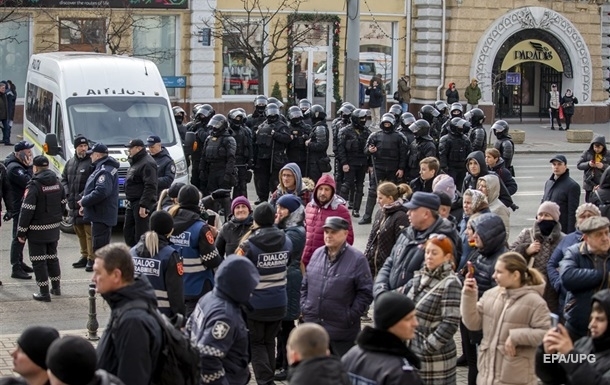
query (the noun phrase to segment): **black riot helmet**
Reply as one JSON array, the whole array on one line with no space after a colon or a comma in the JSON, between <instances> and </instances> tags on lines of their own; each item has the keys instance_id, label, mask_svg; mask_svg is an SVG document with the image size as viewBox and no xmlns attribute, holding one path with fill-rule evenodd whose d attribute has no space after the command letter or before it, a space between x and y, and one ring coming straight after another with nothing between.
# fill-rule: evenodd
<instances>
[{"instance_id":1,"label":"black riot helmet","mask_svg":"<svg viewBox=\"0 0 610 385\"><path fill-rule=\"evenodd\" d=\"M370 111L365 109L354 109L350 116L352 125L357 129L364 129L367 125L367 124L370 119Z\"/></svg>"},{"instance_id":2,"label":"black riot helmet","mask_svg":"<svg viewBox=\"0 0 610 385\"><path fill-rule=\"evenodd\" d=\"M303 114L307 113L305 112L310 109L312 105L310 101L307 99L300 99L299 102L298 107L302 112Z\"/></svg>"},{"instance_id":3,"label":"black riot helmet","mask_svg":"<svg viewBox=\"0 0 610 385\"><path fill-rule=\"evenodd\" d=\"M425 137L432 138L429 137L430 125L427 121L423 119L419 119L410 125L409 128L416 138Z\"/></svg>"},{"instance_id":4,"label":"black riot helmet","mask_svg":"<svg viewBox=\"0 0 610 385\"><path fill-rule=\"evenodd\" d=\"M464 115L464 118L470 122L473 127L481 127L485 119L485 115L483 111L479 108L473 108Z\"/></svg>"},{"instance_id":5,"label":"black riot helmet","mask_svg":"<svg viewBox=\"0 0 610 385\"><path fill-rule=\"evenodd\" d=\"M281 101L274 97L270 97L269 99L268 97L268 103L272 103L277 105L277 106L280 110L282 109L284 105Z\"/></svg>"},{"instance_id":6,"label":"black riot helmet","mask_svg":"<svg viewBox=\"0 0 610 385\"><path fill-rule=\"evenodd\" d=\"M352 113L357 109L351 104L346 104L341 107L338 111L344 123L348 124L351 120L351 117Z\"/></svg>"},{"instance_id":7,"label":"black riot helmet","mask_svg":"<svg viewBox=\"0 0 610 385\"><path fill-rule=\"evenodd\" d=\"M240 107L236 109L240 111L246 115L247 117L247 113L245 109Z\"/></svg>"},{"instance_id":8,"label":"black riot helmet","mask_svg":"<svg viewBox=\"0 0 610 385\"><path fill-rule=\"evenodd\" d=\"M401 127L404 129L408 129L410 125L414 123L416 120L413 114L409 112L406 112L401 115L400 120Z\"/></svg>"},{"instance_id":9,"label":"black riot helmet","mask_svg":"<svg viewBox=\"0 0 610 385\"><path fill-rule=\"evenodd\" d=\"M212 129L211 130L213 134L219 134L226 130L227 129L229 124L227 119L224 115L220 114L215 114L210 120L208 124L208 127Z\"/></svg>"},{"instance_id":10,"label":"black riot helmet","mask_svg":"<svg viewBox=\"0 0 610 385\"><path fill-rule=\"evenodd\" d=\"M265 111L265 109L268 104L268 98L264 95L259 95L255 98L254 105L256 110L259 114L263 114Z\"/></svg>"},{"instance_id":11,"label":"black riot helmet","mask_svg":"<svg viewBox=\"0 0 610 385\"><path fill-rule=\"evenodd\" d=\"M463 117L463 107L461 103L457 102L456 102L452 104L450 108L450 114L452 118L457 117Z\"/></svg>"},{"instance_id":12,"label":"black riot helmet","mask_svg":"<svg viewBox=\"0 0 610 385\"><path fill-rule=\"evenodd\" d=\"M380 128L385 132L389 132L393 131L395 126L396 120L393 114L391 113L385 113L382 117L380 123Z\"/></svg>"},{"instance_id":13,"label":"black riot helmet","mask_svg":"<svg viewBox=\"0 0 610 385\"><path fill-rule=\"evenodd\" d=\"M452 133L456 134L460 134L460 135L466 132L470 129L470 123L466 120L462 118L458 117L455 117L450 120L450 124L449 128Z\"/></svg>"},{"instance_id":14,"label":"black riot helmet","mask_svg":"<svg viewBox=\"0 0 610 385\"><path fill-rule=\"evenodd\" d=\"M441 100L439 100L435 102L435 107L440 113L442 115L446 114L449 107L448 106L446 102Z\"/></svg>"},{"instance_id":15,"label":"black riot helmet","mask_svg":"<svg viewBox=\"0 0 610 385\"><path fill-rule=\"evenodd\" d=\"M390 108L388 112L394 115L395 119L395 121L399 121L402 114L403 113L402 106L398 104L393 104Z\"/></svg>"},{"instance_id":16,"label":"black riot helmet","mask_svg":"<svg viewBox=\"0 0 610 385\"><path fill-rule=\"evenodd\" d=\"M203 104L195 104L192 109L192 117L194 120L197 112L197 111Z\"/></svg>"},{"instance_id":17,"label":"black riot helmet","mask_svg":"<svg viewBox=\"0 0 610 385\"><path fill-rule=\"evenodd\" d=\"M298 125L303 119L303 114L301 110L296 106L292 106L289 111L287 117L290 122L294 125Z\"/></svg>"},{"instance_id":18,"label":"black riot helmet","mask_svg":"<svg viewBox=\"0 0 610 385\"><path fill-rule=\"evenodd\" d=\"M496 137L499 137L503 135L507 135L509 131L509 126L507 122L503 120L498 120L491 127Z\"/></svg>"},{"instance_id":19,"label":"black riot helmet","mask_svg":"<svg viewBox=\"0 0 610 385\"><path fill-rule=\"evenodd\" d=\"M419 116L420 118L426 120L431 125L434 119L434 118L440 115L439 111L434 107L430 105L425 105L423 106L422 106L419 112Z\"/></svg>"},{"instance_id":20,"label":"black riot helmet","mask_svg":"<svg viewBox=\"0 0 610 385\"><path fill-rule=\"evenodd\" d=\"M279 120L280 112L279 108L276 104L272 103L267 104L267 105L265 109L265 115L267 119L268 122L276 122Z\"/></svg>"},{"instance_id":21,"label":"black riot helmet","mask_svg":"<svg viewBox=\"0 0 610 385\"><path fill-rule=\"evenodd\" d=\"M207 125L207 124L211 118L215 115L215 112L213 108L208 104L204 104L196 111L195 118L196 121L201 122L205 125Z\"/></svg>"},{"instance_id":22,"label":"black riot helmet","mask_svg":"<svg viewBox=\"0 0 610 385\"><path fill-rule=\"evenodd\" d=\"M289 108L287 112L286 115L287 117L290 113L290 112L298 110L302 112L300 108L297 106L292 106L290 107Z\"/></svg>"},{"instance_id":23,"label":"black riot helmet","mask_svg":"<svg viewBox=\"0 0 610 385\"><path fill-rule=\"evenodd\" d=\"M313 123L324 121L325 121L326 117L326 113L324 109L321 105L315 104L309 109L309 112Z\"/></svg>"},{"instance_id":24,"label":"black riot helmet","mask_svg":"<svg viewBox=\"0 0 610 385\"><path fill-rule=\"evenodd\" d=\"M177 125L182 124L186 116L186 111L185 113L184 109L179 106L175 106L172 108L176 123Z\"/></svg>"},{"instance_id":25,"label":"black riot helmet","mask_svg":"<svg viewBox=\"0 0 610 385\"><path fill-rule=\"evenodd\" d=\"M245 121L247 116L244 112L239 109L231 109L228 115L228 120L231 126L236 127L241 126Z\"/></svg>"}]
</instances>

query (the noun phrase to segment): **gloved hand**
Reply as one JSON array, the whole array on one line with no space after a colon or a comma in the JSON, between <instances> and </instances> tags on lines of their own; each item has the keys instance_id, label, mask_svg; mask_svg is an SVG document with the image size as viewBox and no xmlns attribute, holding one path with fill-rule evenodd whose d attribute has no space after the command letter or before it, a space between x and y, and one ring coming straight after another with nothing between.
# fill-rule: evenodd
<instances>
[{"instance_id":1,"label":"gloved hand","mask_svg":"<svg viewBox=\"0 0 610 385\"><path fill-rule=\"evenodd\" d=\"M518 207L514 202L510 207L513 211L515 211L519 209L519 205Z\"/></svg>"},{"instance_id":2,"label":"gloved hand","mask_svg":"<svg viewBox=\"0 0 610 385\"><path fill-rule=\"evenodd\" d=\"M4 221L10 221L12 219L12 215L11 213L7 211L4 215L3 218Z\"/></svg>"},{"instance_id":3,"label":"gloved hand","mask_svg":"<svg viewBox=\"0 0 610 385\"><path fill-rule=\"evenodd\" d=\"M228 198L230 197L231 191L230 189L217 189L211 193L212 198L215 200L221 199Z\"/></svg>"}]
</instances>

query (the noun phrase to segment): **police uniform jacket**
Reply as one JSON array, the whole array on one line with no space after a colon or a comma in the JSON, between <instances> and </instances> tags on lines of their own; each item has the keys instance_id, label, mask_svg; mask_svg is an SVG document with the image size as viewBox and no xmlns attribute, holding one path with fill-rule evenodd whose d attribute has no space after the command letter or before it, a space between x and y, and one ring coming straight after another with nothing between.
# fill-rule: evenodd
<instances>
[{"instance_id":1,"label":"police uniform jacket","mask_svg":"<svg viewBox=\"0 0 610 385\"><path fill-rule=\"evenodd\" d=\"M212 132L207 138L201 155L200 168L201 172L205 174L222 172L226 176L233 176L235 172L236 148L236 142L231 129L225 129L220 132Z\"/></svg>"},{"instance_id":2,"label":"police uniform jacket","mask_svg":"<svg viewBox=\"0 0 610 385\"><path fill-rule=\"evenodd\" d=\"M102 223L108 226L116 226L118 218L118 172L119 162L112 157L106 156L93 163L94 170L87 180L81 203L84 213L83 219L87 222L91 222Z\"/></svg>"},{"instance_id":3,"label":"police uniform jacket","mask_svg":"<svg viewBox=\"0 0 610 385\"><path fill-rule=\"evenodd\" d=\"M174 181L176 169L175 164L169 153L165 147L162 147L162 150L158 153L152 156L157 165L157 169L158 191L159 193L165 189L168 189Z\"/></svg>"},{"instance_id":4,"label":"police uniform jacket","mask_svg":"<svg viewBox=\"0 0 610 385\"><path fill-rule=\"evenodd\" d=\"M406 138L401 133L394 131L387 133L381 130L371 134L368 139L365 150L366 153L374 158L376 169L394 171L399 169L405 171L407 166L408 154L408 148L406 142ZM368 150L369 146L374 146L378 149L375 153L369 153Z\"/></svg>"},{"instance_id":5,"label":"police uniform jacket","mask_svg":"<svg viewBox=\"0 0 610 385\"><path fill-rule=\"evenodd\" d=\"M253 163L253 147L252 140L253 142L252 134L251 130L245 125L239 125L237 126L231 125L231 127L236 144L236 165L241 166L248 165L246 166L251 167Z\"/></svg>"},{"instance_id":6,"label":"police uniform jacket","mask_svg":"<svg viewBox=\"0 0 610 385\"><path fill-rule=\"evenodd\" d=\"M139 201L139 206L132 209L137 211L141 207L148 209L152 209L156 203L157 199L157 187L158 183L157 172L157 165L153 158L147 153L146 149L143 149L128 160L131 165L127 173L124 187L125 191L126 199L132 202Z\"/></svg>"},{"instance_id":7,"label":"police uniform jacket","mask_svg":"<svg viewBox=\"0 0 610 385\"><path fill-rule=\"evenodd\" d=\"M335 153L341 166L349 165L352 166L367 166L367 156L365 153L365 149L367 140L371 134L369 128L357 129L352 125L349 125L341 129L338 136L338 142Z\"/></svg>"},{"instance_id":8,"label":"police uniform jacket","mask_svg":"<svg viewBox=\"0 0 610 385\"><path fill-rule=\"evenodd\" d=\"M90 155L80 158L75 154L65 165L62 174L61 183L63 187L71 214L74 219L74 223L78 225L85 223L82 216L79 213L79 205L76 203L81 199L88 178L94 170L90 156Z\"/></svg>"},{"instance_id":9,"label":"police uniform jacket","mask_svg":"<svg viewBox=\"0 0 610 385\"><path fill-rule=\"evenodd\" d=\"M271 159L275 168L282 168L287 162L287 158L285 152L286 146L292 139L286 124L278 120L278 121L270 123L266 121L261 124L255 134L254 141L255 159Z\"/></svg>"},{"instance_id":10,"label":"police uniform jacket","mask_svg":"<svg viewBox=\"0 0 610 385\"><path fill-rule=\"evenodd\" d=\"M10 153L5 160L5 165L7 169L7 176L10 186L12 194L12 206L13 210L12 212L13 216L18 215L20 210L24 194L26 187L33 175L32 166L25 166L15 155L15 153Z\"/></svg>"},{"instance_id":11,"label":"police uniform jacket","mask_svg":"<svg viewBox=\"0 0 610 385\"><path fill-rule=\"evenodd\" d=\"M62 218L63 208L66 203L65 194L63 189L55 173L49 169L45 169L35 174L26 189L20 215L17 231L17 236L21 238L30 238L30 242L43 243L55 242L59 240L60 232L59 228Z\"/></svg>"},{"instance_id":12,"label":"police uniform jacket","mask_svg":"<svg viewBox=\"0 0 610 385\"><path fill-rule=\"evenodd\" d=\"M0 164L0 200L4 200L5 206L6 211L10 213L13 212L13 203L11 187L8 178L7 170L4 164Z\"/></svg>"}]
</instances>

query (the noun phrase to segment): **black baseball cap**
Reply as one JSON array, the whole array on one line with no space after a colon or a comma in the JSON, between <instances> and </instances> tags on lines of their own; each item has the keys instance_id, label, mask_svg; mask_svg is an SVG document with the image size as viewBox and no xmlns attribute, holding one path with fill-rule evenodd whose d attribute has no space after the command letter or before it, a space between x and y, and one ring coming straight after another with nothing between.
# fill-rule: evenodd
<instances>
[{"instance_id":1,"label":"black baseball cap","mask_svg":"<svg viewBox=\"0 0 610 385\"><path fill-rule=\"evenodd\" d=\"M39 167L48 167L49 165L49 161L47 157L43 155L39 155L33 158L33 165Z\"/></svg>"},{"instance_id":2,"label":"black baseball cap","mask_svg":"<svg viewBox=\"0 0 610 385\"><path fill-rule=\"evenodd\" d=\"M552 161L557 161L561 162L565 164L567 164L567 159L564 155L560 154L558 154L551 158L550 163L554 162Z\"/></svg>"},{"instance_id":3,"label":"black baseball cap","mask_svg":"<svg viewBox=\"0 0 610 385\"><path fill-rule=\"evenodd\" d=\"M137 147L135 146L143 147L145 146L144 142L140 139L131 139L129 143L124 146L128 148Z\"/></svg>"},{"instance_id":4,"label":"black baseball cap","mask_svg":"<svg viewBox=\"0 0 610 385\"><path fill-rule=\"evenodd\" d=\"M151 146L157 143L161 143L161 140L159 136L155 135L150 135L147 139L147 146Z\"/></svg>"},{"instance_id":5,"label":"black baseball cap","mask_svg":"<svg viewBox=\"0 0 610 385\"><path fill-rule=\"evenodd\" d=\"M24 140L15 144L14 149L15 152L21 151L26 149L30 149L34 147L34 144L32 144L29 142Z\"/></svg>"},{"instance_id":6,"label":"black baseball cap","mask_svg":"<svg viewBox=\"0 0 610 385\"><path fill-rule=\"evenodd\" d=\"M87 154L91 154L95 152L98 153L108 153L108 149L107 146L102 143L96 143L91 149L87 151Z\"/></svg>"}]
</instances>

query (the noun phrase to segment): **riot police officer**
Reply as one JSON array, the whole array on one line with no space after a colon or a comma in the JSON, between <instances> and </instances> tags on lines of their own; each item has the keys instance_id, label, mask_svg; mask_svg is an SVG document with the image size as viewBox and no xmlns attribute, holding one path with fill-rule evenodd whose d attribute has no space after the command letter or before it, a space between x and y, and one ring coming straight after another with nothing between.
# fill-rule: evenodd
<instances>
[{"instance_id":1,"label":"riot police officer","mask_svg":"<svg viewBox=\"0 0 610 385\"><path fill-rule=\"evenodd\" d=\"M288 123L287 119L286 118L283 113L284 103L274 97L269 97L268 100L268 104L274 104L279 108L280 114L280 120L287 125Z\"/></svg>"},{"instance_id":2,"label":"riot police officer","mask_svg":"<svg viewBox=\"0 0 610 385\"><path fill-rule=\"evenodd\" d=\"M268 104L268 98L264 95L258 95L255 99L254 103L255 109L253 113L247 116L246 124L251 131L254 136L260 124L264 122L266 118L265 114L265 110Z\"/></svg>"},{"instance_id":3,"label":"riot police officer","mask_svg":"<svg viewBox=\"0 0 610 385\"><path fill-rule=\"evenodd\" d=\"M442 100L436 101L434 106L438 110L440 114L436 119L435 123L437 127L436 128L439 132L440 138L447 133L443 133L443 128L450 119L448 115L447 115L449 107L446 102Z\"/></svg>"},{"instance_id":4,"label":"riot police officer","mask_svg":"<svg viewBox=\"0 0 610 385\"><path fill-rule=\"evenodd\" d=\"M505 166L511 173L514 177L514 169L512 165L512 162L514 154L514 144L512 138L509 134L509 126L507 122L503 120L498 120L491 127L497 139L495 143L494 142L494 147L499 151L502 158L504 160Z\"/></svg>"},{"instance_id":5,"label":"riot police officer","mask_svg":"<svg viewBox=\"0 0 610 385\"><path fill-rule=\"evenodd\" d=\"M312 123L309 109L311 108L311 102L307 99L301 99L298 106L301 111L303 115L303 123L307 125L312 126Z\"/></svg>"},{"instance_id":6,"label":"riot police officer","mask_svg":"<svg viewBox=\"0 0 610 385\"><path fill-rule=\"evenodd\" d=\"M395 129L398 131L400 128L400 119L403 113L401 104L393 104L388 111L388 113L390 113L394 115L395 120L396 124L395 125Z\"/></svg>"},{"instance_id":7,"label":"riot police officer","mask_svg":"<svg viewBox=\"0 0 610 385\"><path fill-rule=\"evenodd\" d=\"M415 139L411 144L408 154L408 180L411 180L415 178L419 175L419 164L422 159L430 156L437 157L437 149L432 138L429 134L430 126L426 120L420 119L410 125L409 129L413 132Z\"/></svg>"},{"instance_id":8,"label":"riot police officer","mask_svg":"<svg viewBox=\"0 0 610 385\"><path fill-rule=\"evenodd\" d=\"M416 120L412 113L406 112L401 115L400 120L400 126L398 130L400 132L404 135L407 140L408 147L415 139L413 132L409 129L410 125L414 123Z\"/></svg>"},{"instance_id":9,"label":"riot police officer","mask_svg":"<svg viewBox=\"0 0 610 385\"><path fill-rule=\"evenodd\" d=\"M233 136L235 140L236 144L235 166L237 169L237 181L233 191L233 199L239 196L245 196L247 199L247 185L252 179L253 158L254 154L253 149L253 140L251 130L245 125L246 119L246 115L244 111L240 109L232 109L228 115L228 120L230 128L233 132Z\"/></svg>"},{"instance_id":10,"label":"riot police officer","mask_svg":"<svg viewBox=\"0 0 610 385\"><path fill-rule=\"evenodd\" d=\"M462 118L463 116L463 107L461 103L457 102L455 102L450 106L449 113L449 117L448 119L443 126L441 130L441 136L445 135L449 132L449 128L450 120L456 117L458 117Z\"/></svg>"},{"instance_id":11,"label":"riot police officer","mask_svg":"<svg viewBox=\"0 0 610 385\"><path fill-rule=\"evenodd\" d=\"M335 179L337 191L340 191L343 180L343 173L342 168L337 159L337 148L339 131L351 123L351 114L356 109L355 106L348 102L344 102L338 111L338 116L332 121L331 126L333 138L332 143L334 155L335 153L334 166ZM353 201L353 192L350 192L350 198L347 206L351 208Z\"/></svg>"},{"instance_id":12,"label":"riot police officer","mask_svg":"<svg viewBox=\"0 0 610 385\"><path fill-rule=\"evenodd\" d=\"M376 205L377 191L377 185L383 181L388 181L397 182L404 177L407 165L408 150L405 137L394 129L395 125L394 114L385 113L382 117L380 124L381 130L370 135L367 141L365 152L370 158L372 166L369 173L369 179L370 181L365 212L358 224L371 224L373 211Z\"/></svg>"},{"instance_id":13,"label":"riot police officer","mask_svg":"<svg viewBox=\"0 0 610 385\"><path fill-rule=\"evenodd\" d=\"M195 132L196 138L196 148L191 155L192 166L191 173L191 184L199 188L200 184L199 175L200 177L200 162L203 145L209 133L208 127L208 123L215 113L214 109L208 104L204 104L199 107L195 114L193 124L190 128L191 132Z\"/></svg>"},{"instance_id":14,"label":"riot police officer","mask_svg":"<svg viewBox=\"0 0 610 385\"><path fill-rule=\"evenodd\" d=\"M451 119L449 133L445 135L440 139L439 148L439 158L441 170L451 176L454 180L456 186L461 186L466 175L466 160L471 151L471 144L469 138L463 133L468 131L471 124L461 118L458 117Z\"/></svg>"},{"instance_id":15,"label":"riot police officer","mask_svg":"<svg viewBox=\"0 0 610 385\"><path fill-rule=\"evenodd\" d=\"M206 195L218 189L231 189L236 185L237 172L235 168L236 152L236 141L230 128L227 118L221 114L217 114L209 121L210 134L206 140L202 152L200 167L200 179L202 184L200 190ZM226 217L230 214L230 200L226 198L220 201Z\"/></svg>"},{"instance_id":16,"label":"riot police officer","mask_svg":"<svg viewBox=\"0 0 610 385\"><path fill-rule=\"evenodd\" d=\"M308 155L307 147L305 143L309 138L311 130L310 126L304 123L303 115L301 109L297 106L291 106L288 112L289 131L292 138L291 142L288 143L286 151L288 162L293 162L297 164L303 174L305 172L307 164L307 153Z\"/></svg>"},{"instance_id":17,"label":"riot police officer","mask_svg":"<svg viewBox=\"0 0 610 385\"><path fill-rule=\"evenodd\" d=\"M258 128L254 135L254 141L255 161L254 172L255 186L258 198L255 204L268 201L270 192L274 191L278 183L279 172L283 166L287 163L286 151L286 145L292 140L287 125L282 122L280 118L281 114L279 108L273 103L267 105L265 112L266 119Z\"/></svg>"},{"instance_id":18,"label":"riot police officer","mask_svg":"<svg viewBox=\"0 0 610 385\"><path fill-rule=\"evenodd\" d=\"M305 142L307 149L307 158L305 171L303 175L310 178L317 183L323 173L330 171L330 166L326 171L323 167L322 162L329 160L327 153L329 142L329 130L326 121L326 112L322 106L316 104L311 107L310 111L313 125L309 137Z\"/></svg>"},{"instance_id":19,"label":"riot police officer","mask_svg":"<svg viewBox=\"0 0 610 385\"><path fill-rule=\"evenodd\" d=\"M420 119L423 119L428 122L430 126L430 130L429 134L433 139L435 144L438 144L440 137L440 131L438 127L438 123L437 118L440 114L436 108L430 105L425 105L420 108L419 115Z\"/></svg>"},{"instance_id":20,"label":"riot police officer","mask_svg":"<svg viewBox=\"0 0 610 385\"><path fill-rule=\"evenodd\" d=\"M339 164L344 174L344 181L339 192L340 195L347 201L352 190L354 195L352 216L356 217L360 216L359 212L363 196L363 186L368 166L367 155L363 152L371 132L367 125L370 120L370 111L363 109L355 109L351 116L351 124L343 128L339 134L339 142L337 146L337 156Z\"/></svg>"},{"instance_id":21,"label":"riot police officer","mask_svg":"<svg viewBox=\"0 0 610 385\"><path fill-rule=\"evenodd\" d=\"M186 115L186 111L185 113L184 109L179 106L175 106L171 109L173 110L174 117L178 130L181 140L184 141L187 130L187 127L185 123Z\"/></svg>"},{"instance_id":22,"label":"riot police officer","mask_svg":"<svg viewBox=\"0 0 610 385\"><path fill-rule=\"evenodd\" d=\"M480 151L484 152L487 148L487 136L486 131L483 126L485 118L485 114L481 109L477 108L473 108L464 115L465 119L470 122L470 132L464 131L464 133L468 133L468 136L471 143L472 151Z\"/></svg>"}]
</instances>

